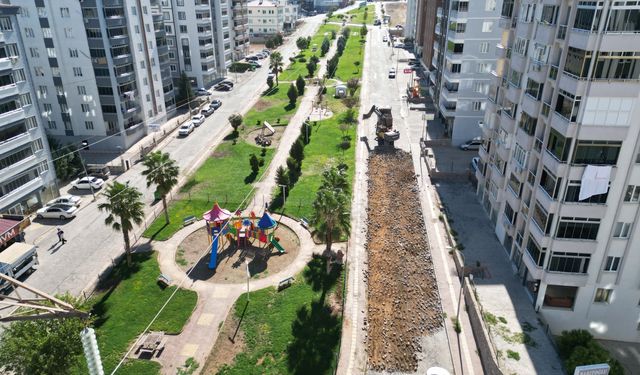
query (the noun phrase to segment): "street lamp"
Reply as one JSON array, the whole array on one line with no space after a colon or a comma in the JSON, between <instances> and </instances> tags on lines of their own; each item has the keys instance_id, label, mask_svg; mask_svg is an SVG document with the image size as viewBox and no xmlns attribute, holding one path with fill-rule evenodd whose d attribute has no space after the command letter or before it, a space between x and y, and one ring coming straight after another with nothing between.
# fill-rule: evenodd
<instances>
[{"instance_id":1,"label":"street lamp","mask_svg":"<svg viewBox=\"0 0 640 375\"><path fill-rule=\"evenodd\" d=\"M78 155L80 159L84 172L84 173L88 180L90 189L91 192L93 197L93 201L97 200L96 199L95 193L93 188L87 171L85 162L81 154L80 150L78 150ZM88 142L86 141L82 141L82 144L83 148L88 146Z\"/></svg>"},{"instance_id":2,"label":"street lamp","mask_svg":"<svg viewBox=\"0 0 640 375\"><path fill-rule=\"evenodd\" d=\"M460 309L461 303L461 299L464 289L464 271L465 259L464 255L460 252L457 252L461 255L462 259L462 266L461 264L462 271L460 277L460 291L459 295L458 302L456 317L456 321L458 325L460 325L459 320ZM473 275L472 272L469 276L470 281L473 281Z\"/></svg>"},{"instance_id":3,"label":"street lamp","mask_svg":"<svg viewBox=\"0 0 640 375\"><path fill-rule=\"evenodd\" d=\"M286 189L287 185L283 184L279 184L278 187L279 185L282 189L282 193L283 201L282 211L284 212L284 207L286 203Z\"/></svg>"}]
</instances>

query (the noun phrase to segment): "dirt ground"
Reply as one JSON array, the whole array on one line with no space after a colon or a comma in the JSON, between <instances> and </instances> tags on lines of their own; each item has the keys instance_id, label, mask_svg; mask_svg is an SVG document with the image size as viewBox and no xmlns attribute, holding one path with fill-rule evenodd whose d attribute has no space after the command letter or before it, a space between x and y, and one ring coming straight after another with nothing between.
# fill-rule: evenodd
<instances>
[{"instance_id":1,"label":"dirt ground","mask_svg":"<svg viewBox=\"0 0 640 375\"><path fill-rule=\"evenodd\" d=\"M267 148L277 148L281 139L286 128L285 126L273 126L274 130L275 130L275 134L266 137L272 141L271 146L267 146ZM255 141L255 137L261 134L262 130L261 128L256 128L256 129L249 131L243 133L241 137L245 140L248 144L257 145ZM269 133L265 131L265 134Z\"/></svg>"},{"instance_id":2,"label":"dirt ground","mask_svg":"<svg viewBox=\"0 0 640 375\"><path fill-rule=\"evenodd\" d=\"M259 241L253 240L256 246L248 245L245 249L236 247L235 241L230 245L225 237L223 246L218 251L218 265L216 270L209 270L208 265L210 252L201 257L203 250L209 246L209 241L206 228L202 228L187 236L179 246L176 255L176 263L185 271L191 270L190 277L195 280L206 280L216 283L241 283L246 281L246 271L245 260L249 261L249 270L252 278L262 278L277 273L293 262L297 256L300 248L299 240L293 231L284 225L280 225L275 231L275 236L279 238L279 242L286 251L281 254L275 249L264 248Z\"/></svg>"},{"instance_id":3,"label":"dirt ground","mask_svg":"<svg viewBox=\"0 0 640 375\"><path fill-rule=\"evenodd\" d=\"M404 26L406 21L406 12L407 2L383 3L385 8L385 13L391 16L390 25L394 26L399 24Z\"/></svg>"},{"instance_id":4,"label":"dirt ground","mask_svg":"<svg viewBox=\"0 0 640 375\"><path fill-rule=\"evenodd\" d=\"M372 154L369 159L368 220L367 248L368 252L367 293L367 350L370 369L377 371L391 371L414 372L418 366L418 353L422 351L421 338L442 329L442 310L424 223L419 203L418 188L410 155L400 150L394 153Z\"/></svg>"},{"instance_id":5,"label":"dirt ground","mask_svg":"<svg viewBox=\"0 0 640 375\"><path fill-rule=\"evenodd\" d=\"M207 375L211 375L216 374L221 367L226 364L231 365L236 355L242 352L245 346L244 335L242 329L238 329L236 334L236 329L238 326L238 321L232 309L229 313L220 330L216 342L209 355L200 374ZM229 340L234 336L234 341Z\"/></svg>"}]
</instances>

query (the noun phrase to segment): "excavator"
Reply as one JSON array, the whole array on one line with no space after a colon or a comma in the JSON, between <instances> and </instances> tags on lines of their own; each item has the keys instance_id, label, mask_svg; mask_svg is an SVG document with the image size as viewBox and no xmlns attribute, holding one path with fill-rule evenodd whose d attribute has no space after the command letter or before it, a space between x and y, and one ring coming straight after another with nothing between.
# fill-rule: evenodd
<instances>
[{"instance_id":1,"label":"excavator","mask_svg":"<svg viewBox=\"0 0 640 375\"><path fill-rule=\"evenodd\" d=\"M394 141L398 140L400 135L399 131L393 129L393 120L390 106L379 106L373 105L368 113L363 114L363 119L369 119L374 112L378 117L376 127L376 139L378 143L378 146L388 146L393 148L394 144Z\"/></svg>"}]
</instances>

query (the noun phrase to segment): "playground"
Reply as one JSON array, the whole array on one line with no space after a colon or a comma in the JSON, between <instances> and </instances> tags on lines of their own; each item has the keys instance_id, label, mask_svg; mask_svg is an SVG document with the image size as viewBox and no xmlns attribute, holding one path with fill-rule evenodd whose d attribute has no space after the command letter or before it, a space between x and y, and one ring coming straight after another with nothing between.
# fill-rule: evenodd
<instances>
[{"instance_id":1,"label":"playground","mask_svg":"<svg viewBox=\"0 0 640 375\"><path fill-rule=\"evenodd\" d=\"M263 278L276 273L285 268L295 260L299 252L300 246L299 240L292 230L277 222L267 211L258 217L254 214L244 217L231 213L215 203L214 207L202 215L206 222L205 227L197 229L181 242L175 256L176 262L183 271L190 272L191 279L223 284L235 284L245 282L247 275L247 265L252 279ZM209 248L208 252L202 257L203 248ZM215 256L212 263L212 255L215 250Z\"/></svg>"}]
</instances>

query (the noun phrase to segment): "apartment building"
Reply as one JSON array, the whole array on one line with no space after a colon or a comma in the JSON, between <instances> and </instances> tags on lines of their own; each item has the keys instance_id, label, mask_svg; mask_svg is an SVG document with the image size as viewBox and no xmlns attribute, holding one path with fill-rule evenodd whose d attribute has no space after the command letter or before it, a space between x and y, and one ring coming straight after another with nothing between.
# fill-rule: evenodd
<instances>
[{"instance_id":1,"label":"apartment building","mask_svg":"<svg viewBox=\"0 0 640 375\"><path fill-rule=\"evenodd\" d=\"M268 37L294 29L298 16L298 5L286 0L282 1L276 0L252 0L247 4L249 21L248 23L250 40L263 41Z\"/></svg>"},{"instance_id":2,"label":"apartment building","mask_svg":"<svg viewBox=\"0 0 640 375\"><path fill-rule=\"evenodd\" d=\"M175 81L183 71L190 78L194 87L203 87L207 88L227 75L227 69L233 62L241 59L247 54L249 43L249 36L247 30L248 19L247 14L246 0L186 0L163 0L161 3L170 50L169 54L171 72Z\"/></svg>"},{"instance_id":3,"label":"apartment building","mask_svg":"<svg viewBox=\"0 0 640 375\"><path fill-rule=\"evenodd\" d=\"M418 17L418 13L417 15L418 10L419 0L407 0L406 11L406 15L404 29L404 38L411 38L415 39L416 35L416 24Z\"/></svg>"},{"instance_id":4,"label":"apartment building","mask_svg":"<svg viewBox=\"0 0 640 375\"><path fill-rule=\"evenodd\" d=\"M482 134L480 126L484 116L486 97L491 79L491 72L495 66L495 50L500 34L498 25L501 0L485 0L483 1L442 1L442 7L437 8L436 14L437 22L434 29L436 36L433 44L434 54L431 63L430 79L432 84L430 91L438 112L444 123L446 135L450 137L453 145L459 145Z\"/></svg>"},{"instance_id":5,"label":"apartment building","mask_svg":"<svg viewBox=\"0 0 640 375\"><path fill-rule=\"evenodd\" d=\"M413 37L415 40L414 44L416 54L420 59L425 68L431 68L436 65L432 65L432 59L434 55L434 44L436 37L441 35L439 29L437 36L435 32L437 18L438 8L442 8L442 4L442 0L429 1L429 0L416 0L416 10L414 14L410 15L408 3L407 24L409 24L409 17L415 18L415 21L410 21L415 24L413 33L405 34L405 37ZM442 9L440 11L440 19L442 16Z\"/></svg>"},{"instance_id":6,"label":"apartment building","mask_svg":"<svg viewBox=\"0 0 640 375\"><path fill-rule=\"evenodd\" d=\"M478 194L495 227L495 233L504 246L513 266L537 311L555 334L572 329L586 329L599 338L632 342L640 342L640 272L636 269L640 262L637 242L640 237L640 6L637 1L524 1L504 0L500 14L501 35L496 51L498 58L482 128L484 143L479 152Z\"/></svg>"},{"instance_id":7,"label":"apartment building","mask_svg":"<svg viewBox=\"0 0 640 375\"><path fill-rule=\"evenodd\" d=\"M32 211L57 193L55 186L55 173L47 141L36 102L36 95L31 82L31 70L26 58L27 54L22 42L16 17L19 8L15 6L0 4L0 213L23 214Z\"/></svg>"},{"instance_id":8,"label":"apartment building","mask_svg":"<svg viewBox=\"0 0 640 375\"><path fill-rule=\"evenodd\" d=\"M169 74L168 51L160 8L155 0L49 0L11 1L20 7L18 20L37 94L37 100L48 134L64 143L99 142L92 149L105 150L126 149L147 134L148 124L164 122L175 109L174 90Z\"/></svg>"}]
</instances>

